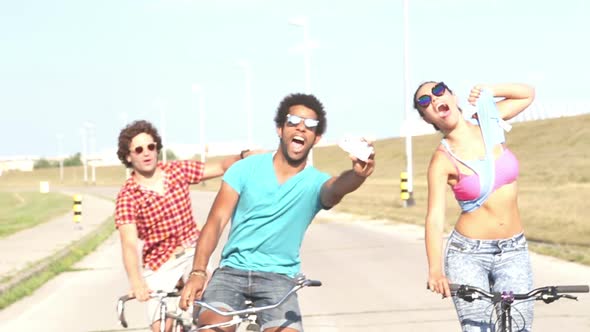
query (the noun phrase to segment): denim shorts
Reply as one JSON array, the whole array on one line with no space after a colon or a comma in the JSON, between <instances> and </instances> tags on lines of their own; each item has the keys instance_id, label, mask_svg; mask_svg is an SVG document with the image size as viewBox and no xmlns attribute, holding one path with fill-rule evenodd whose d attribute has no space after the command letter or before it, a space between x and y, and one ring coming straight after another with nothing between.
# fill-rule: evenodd
<instances>
[{"instance_id":1,"label":"denim shorts","mask_svg":"<svg viewBox=\"0 0 590 332\"><path fill-rule=\"evenodd\" d=\"M454 230L450 235L447 243L445 257L445 273L450 283L471 285L495 292L510 291L517 293L526 293L532 289L533 279L526 238L522 233L506 239L494 240L480 240L468 238ZM475 331L473 332L495 331L492 317L493 307L488 299L469 302L453 296L454 303L463 331ZM533 301L515 301L512 305L512 323L513 331L531 331L533 316Z\"/></svg>"},{"instance_id":2,"label":"denim shorts","mask_svg":"<svg viewBox=\"0 0 590 332\"><path fill-rule=\"evenodd\" d=\"M232 311L246 308L245 300L251 301L253 306L257 307L275 304L296 284L295 279L285 275L276 273L241 270L225 266L215 270L204 292L202 300L218 308ZM297 294L294 294L279 307L257 313L257 322L263 330L268 328L279 327L291 328L303 332L302 319L298 302Z\"/></svg>"}]
</instances>

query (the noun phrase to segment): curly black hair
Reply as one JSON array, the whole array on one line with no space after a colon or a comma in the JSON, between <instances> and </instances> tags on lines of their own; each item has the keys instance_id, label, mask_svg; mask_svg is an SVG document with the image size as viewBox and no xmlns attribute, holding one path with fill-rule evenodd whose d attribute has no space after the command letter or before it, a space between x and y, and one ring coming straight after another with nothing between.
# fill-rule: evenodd
<instances>
[{"instance_id":1,"label":"curly black hair","mask_svg":"<svg viewBox=\"0 0 590 332\"><path fill-rule=\"evenodd\" d=\"M138 134L145 133L151 136L154 140L156 142L158 154L161 150L163 146L161 138L156 128L150 122L143 120L137 120L128 125L124 128L121 131L118 138L118 148L117 155L121 162L128 168L132 167L132 164L127 161L127 158L130 153L130 146L132 141Z\"/></svg>"},{"instance_id":2,"label":"curly black hair","mask_svg":"<svg viewBox=\"0 0 590 332\"><path fill-rule=\"evenodd\" d=\"M327 124L326 113L322 104L314 95L310 94L295 93L287 96L282 100L277 110L274 120L277 128L281 128L285 124L287 116L290 107L298 105L302 105L313 110L316 114L319 121L318 125L315 130L316 135L321 135L325 132Z\"/></svg>"}]
</instances>

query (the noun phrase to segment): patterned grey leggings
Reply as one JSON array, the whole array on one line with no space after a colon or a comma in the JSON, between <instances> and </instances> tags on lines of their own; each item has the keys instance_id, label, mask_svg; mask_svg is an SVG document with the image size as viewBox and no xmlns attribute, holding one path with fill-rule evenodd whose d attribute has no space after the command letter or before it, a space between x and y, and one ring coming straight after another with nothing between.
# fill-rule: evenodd
<instances>
[{"instance_id":1,"label":"patterned grey leggings","mask_svg":"<svg viewBox=\"0 0 590 332\"><path fill-rule=\"evenodd\" d=\"M512 291L516 293L525 293L531 290L533 285L533 279L527 244L524 234L519 234L511 238L499 240L480 240L468 238L453 230L448 239L445 256L445 273L450 283L471 285L492 291ZM493 332L495 319L491 316L494 308L489 300L478 300L468 302L453 296L454 303L463 332ZM514 331L521 331L530 332L533 318L534 301L515 301L512 305L512 327Z\"/></svg>"}]
</instances>

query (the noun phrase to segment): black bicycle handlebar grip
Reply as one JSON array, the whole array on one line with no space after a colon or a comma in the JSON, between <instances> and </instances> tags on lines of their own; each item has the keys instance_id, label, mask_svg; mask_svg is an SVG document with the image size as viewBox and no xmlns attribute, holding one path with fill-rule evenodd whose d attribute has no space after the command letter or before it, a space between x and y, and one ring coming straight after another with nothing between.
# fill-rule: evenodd
<instances>
[{"instance_id":1,"label":"black bicycle handlebar grip","mask_svg":"<svg viewBox=\"0 0 590 332\"><path fill-rule=\"evenodd\" d=\"M455 292L459 289L461 285L459 284L455 284L449 283L449 288L451 292ZM427 281L426 285L426 289L429 290L430 290L429 284Z\"/></svg>"},{"instance_id":2,"label":"black bicycle handlebar grip","mask_svg":"<svg viewBox=\"0 0 590 332\"><path fill-rule=\"evenodd\" d=\"M589 291L589 286L587 285L566 285L564 286L555 286L557 293L588 293Z\"/></svg>"},{"instance_id":3,"label":"black bicycle handlebar grip","mask_svg":"<svg viewBox=\"0 0 590 332\"><path fill-rule=\"evenodd\" d=\"M307 286L311 287L315 287L322 286L322 282L318 280L308 280L308 282Z\"/></svg>"},{"instance_id":4,"label":"black bicycle handlebar grip","mask_svg":"<svg viewBox=\"0 0 590 332\"><path fill-rule=\"evenodd\" d=\"M458 291L461 285L459 284L449 284L449 288L451 292L455 292Z\"/></svg>"},{"instance_id":5,"label":"black bicycle handlebar grip","mask_svg":"<svg viewBox=\"0 0 590 332\"><path fill-rule=\"evenodd\" d=\"M122 296L118 299L121 301L125 302L129 300L134 299L135 297L131 295L125 295L123 296Z\"/></svg>"},{"instance_id":6,"label":"black bicycle handlebar grip","mask_svg":"<svg viewBox=\"0 0 590 332\"><path fill-rule=\"evenodd\" d=\"M160 295L162 295L165 297L178 297L181 295L180 292L163 292L159 291L151 294L150 293L150 297L156 297ZM133 295L124 295L119 298L119 301L121 301L125 302L129 300L135 299L135 296Z\"/></svg>"}]
</instances>

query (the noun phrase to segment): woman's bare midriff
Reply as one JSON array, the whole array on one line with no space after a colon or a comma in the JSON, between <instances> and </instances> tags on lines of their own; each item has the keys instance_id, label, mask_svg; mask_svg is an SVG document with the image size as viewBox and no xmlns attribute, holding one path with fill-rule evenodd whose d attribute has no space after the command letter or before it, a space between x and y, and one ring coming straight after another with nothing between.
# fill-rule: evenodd
<instances>
[{"instance_id":1,"label":"woman's bare midriff","mask_svg":"<svg viewBox=\"0 0 590 332\"><path fill-rule=\"evenodd\" d=\"M461 214L455 226L455 230L466 237L474 239L502 239L509 238L523 232L523 229L518 209L516 196L517 194L517 187L516 183L511 183L496 190L481 207L472 212Z\"/></svg>"}]
</instances>

